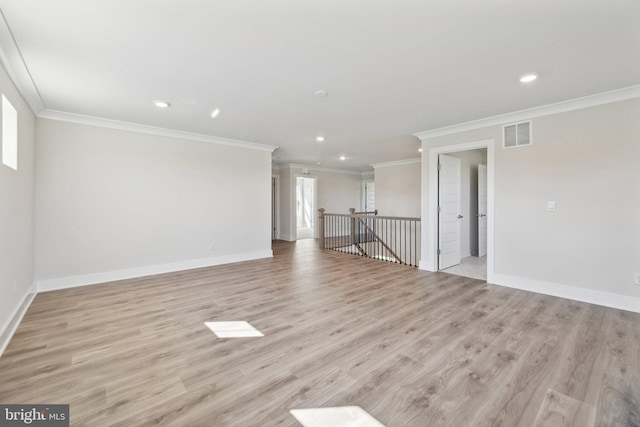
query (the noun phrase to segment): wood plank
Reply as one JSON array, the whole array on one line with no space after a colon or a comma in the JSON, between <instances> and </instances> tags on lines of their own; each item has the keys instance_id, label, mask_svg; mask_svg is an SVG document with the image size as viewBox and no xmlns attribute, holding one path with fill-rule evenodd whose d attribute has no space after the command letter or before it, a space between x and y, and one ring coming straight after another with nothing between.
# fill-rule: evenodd
<instances>
[{"instance_id":1,"label":"wood plank","mask_svg":"<svg viewBox=\"0 0 640 427\"><path fill-rule=\"evenodd\" d=\"M640 315L488 284L478 280L442 273L429 273L410 267L317 249L312 239L295 243L273 242L274 258L159 275L38 294L0 361L0 400L4 403L70 403L73 425L110 426L148 425L191 426L298 426L288 411L295 408L358 405L387 426L427 426L638 425L640 370ZM260 338L218 339L203 322L246 320L266 335Z\"/></svg>"},{"instance_id":2,"label":"wood plank","mask_svg":"<svg viewBox=\"0 0 640 427\"><path fill-rule=\"evenodd\" d=\"M616 426L633 427L640 426L640 383L635 375L624 378L605 374L603 382L599 389L595 426Z\"/></svg>"},{"instance_id":3,"label":"wood plank","mask_svg":"<svg viewBox=\"0 0 640 427\"><path fill-rule=\"evenodd\" d=\"M549 389L541 406L535 421L533 425L537 427L589 427L593 426L595 413L595 407L583 403L568 396Z\"/></svg>"}]
</instances>

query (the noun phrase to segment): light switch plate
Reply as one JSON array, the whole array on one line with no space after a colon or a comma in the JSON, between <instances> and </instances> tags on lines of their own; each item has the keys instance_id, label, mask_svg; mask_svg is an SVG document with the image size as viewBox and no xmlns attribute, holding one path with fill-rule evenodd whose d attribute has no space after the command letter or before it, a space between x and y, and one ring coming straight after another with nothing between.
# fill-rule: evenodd
<instances>
[{"instance_id":1,"label":"light switch plate","mask_svg":"<svg viewBox=\"0 0 640 427\"><path fill-rule=\"evenodd\" d=\"M554 201L547 201L547 210L551 211L555 211L556 209L556 202Z\"/></svg>"}]
</instances>

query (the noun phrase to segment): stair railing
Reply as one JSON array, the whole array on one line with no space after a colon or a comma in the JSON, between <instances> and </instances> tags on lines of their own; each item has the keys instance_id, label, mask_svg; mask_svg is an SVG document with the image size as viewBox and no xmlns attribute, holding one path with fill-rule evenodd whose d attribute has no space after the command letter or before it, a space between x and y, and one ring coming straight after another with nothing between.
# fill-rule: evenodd
<instances>
[{"instance_id":1,"label":"stair railing","mask_svg":"<svg viewBox=\"0 0 640 427\"><path fill-rule=\"evenodd\" d=\"M327 213L323 207L319 212L319 244L322 249L337 251L406 265L417 266L420 258L420 218L383 216L378 216L378 211L366 212L357 212L352 207L349 214L341 214Z\"/></svg>"}]
</instances>

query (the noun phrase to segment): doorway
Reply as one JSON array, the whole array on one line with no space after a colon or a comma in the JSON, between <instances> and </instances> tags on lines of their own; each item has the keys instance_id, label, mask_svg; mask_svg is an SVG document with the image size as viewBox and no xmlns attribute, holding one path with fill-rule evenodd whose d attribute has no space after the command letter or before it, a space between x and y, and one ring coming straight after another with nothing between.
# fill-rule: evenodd
<instances>
[{"instance_id":1,"label":"doorway","mask_svg":"<svg viewBox=\"0 0 640 427\"><path fill-rule=\"evenodd\" d=\"M486 158L486 149L475 149L439 155L438 184L439 215L438 220L439 246L438 269L448 273L486 280L486 207L487 203Z\"/></svg>"},{"instance_id":2,"label":"doorway","mask_svg":"<svg viewBox=\"0 0 640 427\"><path fill-rule=\"evenodd\" d=\"M316 178L307 176L301 177L296 177L296 218L297 232L296 237L298 240L303 239L315 238L315 216L316 182Z\"/></svg>"},{"instance_id":3,"label":"doorway","mask_svg":"<svg viewBox=\"0 0 640 427\"><path fill-rule=\"evenodd\" d=\"M362 202L362 208L364 212L373 212L375 209L375 181L363 181L362 186L362 195L363 193Z\"/></svg>"},{"instance_id":4,"label":"doorway","mask_svg":"<svg viewBox=\"0 0 640 427\"><path fill-rule=\"evenodd\" d=\"M431 271L441 271L491 281L493 276L493 140L485 140L469 143L431 148L429 152L429 162L428 175L429 179L428 196L429 204L423 208L423 216L427 217L427 229L422 239L426 244L426 256L423 269Z\"/></svg>"}]
</instances>

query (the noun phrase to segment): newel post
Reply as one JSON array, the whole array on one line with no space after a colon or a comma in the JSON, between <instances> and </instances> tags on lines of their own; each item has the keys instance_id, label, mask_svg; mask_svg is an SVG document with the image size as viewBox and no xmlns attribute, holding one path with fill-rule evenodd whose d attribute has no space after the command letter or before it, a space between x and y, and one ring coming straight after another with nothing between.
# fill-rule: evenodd
<instances>
[{"instance_id":1,"label":"newel post","mask_svg":"<svg viewBox=\"0 0 640 427\"><path fill-rule=\"evenodd\" d=\"M325 213L325 208L320 208L319 210L318 208L319 216L319 245L320 249L324 249L325 247L325 216L324 211Z\"/></svg>"},{"instance_id":2,"label":"newel post","mask_svg":"<svg viewBox=\"0 0 640 427\"><path fill-rule=\"evenodd\" d=\"M350 226L351 244L359 243L360 242L356 242L356 218L354 217L356 209L354 208L350 208L349 211L352 216L350 219Z\"/></svg>"}]
</instances>

